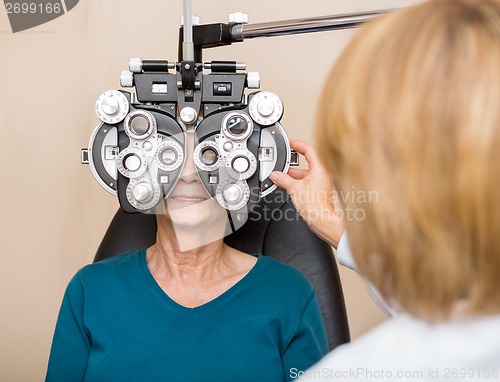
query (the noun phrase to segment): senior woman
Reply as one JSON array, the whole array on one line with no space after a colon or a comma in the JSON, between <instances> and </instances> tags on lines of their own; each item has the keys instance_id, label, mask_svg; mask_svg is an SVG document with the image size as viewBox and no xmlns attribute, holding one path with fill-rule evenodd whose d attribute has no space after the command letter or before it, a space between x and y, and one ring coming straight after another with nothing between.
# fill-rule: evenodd
<instances>
[{"instance_id":1,"label":"senior woman","mask_svg":"<svg viewBox=\"0 0 500 382\"><path fill-rule=\"evenodd\" d=\"M114 257L85 267L74 276L65 293L54 336L46 378L47 382L87 381L91 382L220 381L290 381L290 369L304 370L320 359L328 350L324 327L314 289L298 271L269 257L243 253L222 243L227 221L227 212L209 197L198 177L192 158L193 134L188 132L188 153L186 163L175 189L166 201L166 214L157 216L158 229L156 243L150 248Z\"/></svg>"},{"instance_id":2,"label":"senior woman","mask_svg":"<svg viewBox=\"0 0 500 382\"><path fill-rule=\"evenodd\" d=\"M439 381L488 381L500 379L500 14L499 0L435 0L385 16L362 29L339 59L326 83L317 131L319 155L336 187L341 211L363 209L362 218L344 219L355 263L360 272L380 293L396 313L394 317L350 344L339 347L301 376L303 381ZM276 181L293 195L327 189L328 185L321 177L323 170L310 147L296 141L293 145L312 160L310 171L275 175ZM329 230L324 220L310 220L311 224L335 245L342 229ZM378 197L370 203L367 199L345 197L350 190L367 193L377 191ZM302 204L296 196L297 208L307 215L319 206ZM338 249L345 254L345 240L344 235Z\"/></svg>"}]
</instances>

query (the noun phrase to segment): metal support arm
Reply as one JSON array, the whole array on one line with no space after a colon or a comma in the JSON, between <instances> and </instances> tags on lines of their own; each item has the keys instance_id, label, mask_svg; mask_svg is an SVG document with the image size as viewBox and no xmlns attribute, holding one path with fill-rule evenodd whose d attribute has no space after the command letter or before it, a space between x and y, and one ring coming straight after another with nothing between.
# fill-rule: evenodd
<instances>
[{"instance_id":1,"label":"metal support arm","mask_svg":"<svg viewBox=\"0 0 500 382\"><path fill-rule=\"evenodd\" d=\"M262 37L268 37L286 35L309 33L331 30L354 28L380 15L392 11L390 10L378 10L371 12L319 17L289 20L285 21L269 22L265 23L236 25L232 27L231 32L234 41L240 41L247 39Z\"/></svg>"},{"instance_id":2,"label":"metal support arm","mask_svg":"<svg viewBox=\"0 0 500 382\"><path fill-rule=\"evenodd\" d=\"M240 42L247 39L309 33L332 30L347 29L356 27L382 14L390 12L393 10L379 10L362 13L357 13L290 20L253 24L224 24L220 23L196 26L193 27L193 35L195 55L195 60L201 60L201 51L205 49L220 46L230 45L234 42ZM182 39L182 27L180 35Z\"/></svg>"}]
</instances>

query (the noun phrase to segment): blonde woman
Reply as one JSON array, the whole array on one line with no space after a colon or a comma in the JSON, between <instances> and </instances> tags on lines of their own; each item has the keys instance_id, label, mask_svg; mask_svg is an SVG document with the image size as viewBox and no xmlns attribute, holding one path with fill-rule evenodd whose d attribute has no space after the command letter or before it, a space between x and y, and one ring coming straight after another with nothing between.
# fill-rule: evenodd
<instances>
[{"instance_id":1,"label":"blonde woman","mask_svg":"<svg viewBox=\"0 0 500 382\"><path fill-rule=\"evenodd\" d=\"M399 314L350 344L338 348L301 376L303 380L400 381L485 381L500 380L500 2L496 0L435 0L385 16L363 28L344 52L330 74L323 94L317 130L319 157L334 181L338 195L344 196L351 190L379 195L376 199L339 197L354 260L358 269ZM301 143L294 144L310 158L310 172L293 172L291 177L276 173L276 182L287 188L292 195L326 189L321 168L310 147ZM309 219L312 228L336 246L343 229L333 215L326 221ZM296 197L298 207L306 216L320 206L302 204ZM346 216L345 211L363 210L362 218ZM320 208L332 211L332 206L322 204ZM329 229L332 220L337 228Z\"/></svg>"}]
</instances>

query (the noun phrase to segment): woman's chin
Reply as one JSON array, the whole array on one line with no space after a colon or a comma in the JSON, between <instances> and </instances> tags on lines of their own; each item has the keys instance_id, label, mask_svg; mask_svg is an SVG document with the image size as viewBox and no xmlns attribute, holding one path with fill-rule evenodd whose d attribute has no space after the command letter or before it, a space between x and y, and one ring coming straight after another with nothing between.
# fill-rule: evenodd
<instances>
[{"instance_id":1,"label":"woman's chin","mask_svg":"<svg viewBox=\"0 0 500 382\"><path fill-rule=\"evenodd\" d=\"M172 222L175 226L183 227L187 228L192 227L196 227L208 224L215 224L215 222L224 220L224 225L226 218L225 210L216 202L210 198L203 200L193 200L173 199L169 198L166 202L169 216Z\"/></svg>"}]
</instances>

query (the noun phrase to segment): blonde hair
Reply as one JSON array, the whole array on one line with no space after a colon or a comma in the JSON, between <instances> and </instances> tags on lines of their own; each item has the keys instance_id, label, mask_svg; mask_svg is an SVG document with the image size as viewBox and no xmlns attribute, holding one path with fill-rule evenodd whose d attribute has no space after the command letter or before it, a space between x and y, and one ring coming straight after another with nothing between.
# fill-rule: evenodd
<instances>
[{"instance_id":1,"label":"blonde hair","mask_svg":"<svg viewBox=\"0 0 500 382\"><path fill-rule=\"evenodd\" d=\"M435 0L384 16L361 29L333 68L324 90L316 134L320 157L333 177L343 210L363 210L362 219L350 217L346 223L353 255L362 273L389 301L393 301L409 313L430 320L448 317L457 303L465 301L470 314L500 313L500 3L495 0ZM347 192L377 193L377 199L366 204L366 199L345 197Z\"/></svg>"}]
</instances>

